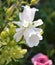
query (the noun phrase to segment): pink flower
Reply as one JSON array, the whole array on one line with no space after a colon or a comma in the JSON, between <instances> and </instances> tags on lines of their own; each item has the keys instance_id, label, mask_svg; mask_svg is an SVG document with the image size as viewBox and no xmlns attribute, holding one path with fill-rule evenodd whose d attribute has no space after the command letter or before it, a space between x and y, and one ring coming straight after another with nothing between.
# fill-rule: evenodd
<instances>
[{"instance_id":1,"label":"pink flower","mask_svg":"<svg viewBox=\"0 0 55 65\"><path fill-rule=\"evenodd\" d=\"M31 60L34 65L52 65L52 60L48 60L50 59L45 55L41 53L40 53L36 55L31 59Z\"/></svg>"}]
</instances>

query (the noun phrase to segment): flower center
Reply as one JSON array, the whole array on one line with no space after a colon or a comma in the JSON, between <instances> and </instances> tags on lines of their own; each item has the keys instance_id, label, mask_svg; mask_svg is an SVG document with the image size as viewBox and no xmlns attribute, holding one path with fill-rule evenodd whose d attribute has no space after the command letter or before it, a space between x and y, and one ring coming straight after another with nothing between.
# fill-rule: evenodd
<instances>
[{"instance_id":1,"label":"flower center","mask_svg":"<svg viewBox=\"0 0 55 65\"><path fill-rule=\"evenodd\" d=\"M40 62L41 63L45 63L45 60L41 59Z\"/></svg>"},{"instance_id":2,"label":"flower center","mask_svg":"<svg viewBox=\"0 0 55 65\"><path fill-rule=\"evenodd\" d=\"M23 23L23 27L26 28L30 27L31 25L32 27L32 22L30 22L24 21Z\"/></svg>"},{"instance_id":3,"label":"flower center","mask_svg":"<svg viewBox=\"0 0 55 65\"><path fill-rule=\"evenodd\" d=\"M24 28L28 27L29 23L28 22L24 22L23 25L23 27L26 27Z\"/></svg>"}]
</instances>

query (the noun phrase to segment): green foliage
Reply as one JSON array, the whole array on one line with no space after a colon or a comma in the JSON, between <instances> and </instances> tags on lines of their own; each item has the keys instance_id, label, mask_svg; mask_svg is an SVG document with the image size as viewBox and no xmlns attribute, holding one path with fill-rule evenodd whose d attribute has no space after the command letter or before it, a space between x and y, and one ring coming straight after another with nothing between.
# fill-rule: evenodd
<instances>
[{"instance_id":1,"label":"green foliage","mask_svg":"<svg viewBox=\"0 0 55 65\"><path fill-rule=\"evenodd\" d=\"M12 61L12 58L15 62L16 61L20 58L23 58L25 53L28 51L26 49L22 49L18 44L19 43L15 43L17 42L13 39L13 34L14 36L16 26L15 26L11 23L10 23L6 26L8 27L3 28L5 29L0 33L0 65L5 64L3 63L7 64Z\"/></svg>"}]
</instances>

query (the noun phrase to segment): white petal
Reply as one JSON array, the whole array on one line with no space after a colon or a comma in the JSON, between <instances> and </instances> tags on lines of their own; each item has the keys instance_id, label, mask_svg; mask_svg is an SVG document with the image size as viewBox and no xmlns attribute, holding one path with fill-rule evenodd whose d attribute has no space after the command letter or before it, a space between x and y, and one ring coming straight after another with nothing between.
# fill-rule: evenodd
<instances>
[{"instance_id":1,"label":"white petal","mask_svg":"<svg viewBox=\"0 0 55 65\"><path fill-rule=\"evenodd\" d=\"M20 28L19 28L15 31L17 31L14 36L14 40L15 38L17 43L18 42L21 40L23 34L23 30Z\"/></svg>"},{"instance_id":2,"label":"white petal","mask_svg":"<svg viewBox=\"0 0 55 65\"><path fill-rule=\"evenodd\" d=\"M32 22L31 19L31 10L29 6L25 6L23 13L23 19L27 21L28 22Z\"/></svg>"},{"instance_id":3,"label":"white petal","mask_svg":"<svg viewBox=\"0 0 55 65\"><path fill-rule=\"evenodd\" d=\"M25 6L23 11L20 15L20 19L23 21L26 20L24 21L30 22L30 13L31 15L30 7L29 6Z\"/></svg>"},{"instance_id":4,"label":"white petal","mask_svg":"<svg viewBox=\"0 0 55 65\"><path fill-rule=\"evenodd\" d=\"M39 20L33 22L34 26L33 24L34 27L42 25L43 23L41 19L37 19Z\"/></svg>"},{"instance_id":5,"label":"white petal","mask_svg":"<svg viewBox=\"0 0 55 65\"><path fill-rule=\"evenodd\" d=\"M43 34L43 30L40 28L33 28L36 32L36 33L41 35L42 32Z\"/></svg>"},{"instance_id":6,"label":"white petal","mask_svg":"<svg viewBox=\"0 0 55 65\"><path fill-rule=\"evenodd\" d=\"M27 37L26 42L29 47L34 47L34 44L29 41L29 37L28 39Z\"/></svg>"},{"instance_id":7,"label":"white petal","mask_svg":"<svg viewBox=\"0 0 55 65\"><path fill-rule=\"evenodd\" d=\"M41 40L44 38L39 34L36 35L40 38L38 39Z\"/></svg>"},{"instance_id":8,"label":"white petal","mask_svg":"<svg viewBox=\"0 0 55 65\"><path fill-rule=\"evenodd\" d=\"M39 38L39 40L42 40L44 38L41 36L43 32L44 31L40 28L33 28L36 32L36 33Z\"/></svg>"},{"instance_id":9,"label":"white petal","mask_svg":"<svg viewBox=\"0 0 55 65\"><path fill-rule=\"evenodd\" d=\"M35 20L34 19L35 13L37 10L36 8L31 8L31 21Z\"/></svg>"},{"instance_id":10,"label":"white petal","mask_svg":"<svg viewBox=\"0 0 55 65\"><path fill-rule=\"evenodd\" d=\"M34 33L34 30L32 28L28 28L24 31L24 35L23 33L25 39L29 36L30 32L33 33Z\"/></svg>"},{"instance_id":11,"label":"white petal","mask_svg":"<svg viewBox=\"0 0 55 65\"><path fill-rule=\"evenodd\" d=\"M20 12L19 15L20 20L22 23L25 19L25 13L24 12Z\"/></svg>"},{"instance_id":12,"label":"white petal","mask_svg":"<svg viewBox=\"0 0 55 65\"><path fill-rule=\"evenodd\" d=\"M24 20L28 22L32 22L34 18L35 13L37 9L33 8L30 8L30 7L26 5L25 7L24 5L24 9L23 12L19 14L19 15L20 18L23 22Z\"/></svg>"},{"instance_id":13,"label":"white petal","mask_svg":"<svg viewBox=\"0 0 55 65\"><path fill-rule=\"evenodd\" d=\"M12 22L15 24L19 26L20 27L22 27L22 22L18 21L19 22Z\"/></svg>"},{"instance_id":14,"label":"white petal","mask_svg":"<svg viewBox=\"0 0 55 65\"><path fill-rule=\"evenodd\" d=\"M28 46L30 47L37 46L39 44L39 40L40 40L38 35L37 35L35 30L31 29L27 29L24 33L24 37L26 41Z\"/></svg>"},{"instance_id":15,"label":"white petal","mask_svg":"<svg viewBox=\"0 0 55 65\"><path fill-rule=\"evenodd\" d=\"M36 34L32 34L27 40L27 42L28 42L30 47L37 46L39 43L39 38Z\"/></svg>"},{"instance_id":16,"label":"white petal","mask_svg":"<svg viewBox=\"0 0 55 65\"><path fill-rule=\"evenodd\" d=\"M23 28L18 28L17 27L16 32L23 31Z\"/></svg>"}]
</instances>

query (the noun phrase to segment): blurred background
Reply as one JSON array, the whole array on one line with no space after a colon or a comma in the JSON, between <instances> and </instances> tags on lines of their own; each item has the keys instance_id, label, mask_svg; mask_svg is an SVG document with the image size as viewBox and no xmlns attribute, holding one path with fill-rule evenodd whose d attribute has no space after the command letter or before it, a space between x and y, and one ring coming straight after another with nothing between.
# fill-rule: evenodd
<instances>
[{"instance_id":1,"label":"blurred background","mask_svg":"<svg viewBox=\"0 0 55 65\"><path fill-rule=\"evenodd\" d=\"M35 2L32 2L32 5L29 6L34 7L40 10L38 12L36 12L36 14L35 14L35 19L33 20L42 19L44 23L42 26L40 26L43 29L43 40L42 41L40 41L39 45L37 47L30 48L24 44L21 45L22 46L22 48L26 48L28 52L25 54L24 58L21 59L19 59L19 61L16 62L13 60L13 61L6 65L34 65L32 64L31 59L34 55L38 53L43 53L43 54L46 54L49 58L52 59L53 62L53 65L55 65L55 0L40 0L38 2L36 2L37 0ZM7 20L8 22L14 21L15 19L16 21L19 20L19 18L17 14L18 11L21 11L21 9L20 9L21 7L20 6L21 4L17 2L17 1L20 1L21 2L21 0L0 0L0 33L4 28L7 25ZM13 5L13 8L12 11L9 13L7 12L7 14L5 14L6 8L8 8L11 7L12 8L11 5L14 4L16 1L17 5L16 4L15 5ZM25 2L22 5L25 5L31 2L31 0L24 0L24 1L28 1L26 3ZM18 7L20 7L19 10L18 10ZM14 12L14 11L17 11L17 12ZM2 22L1 22L2 19ZM12 1L10 2L10 1ZM3 5L2 4L3 3ZM15 9L13 10L13 9ZM2 14L1 14L2 13Z\"/></svg>"}]
</instances>

